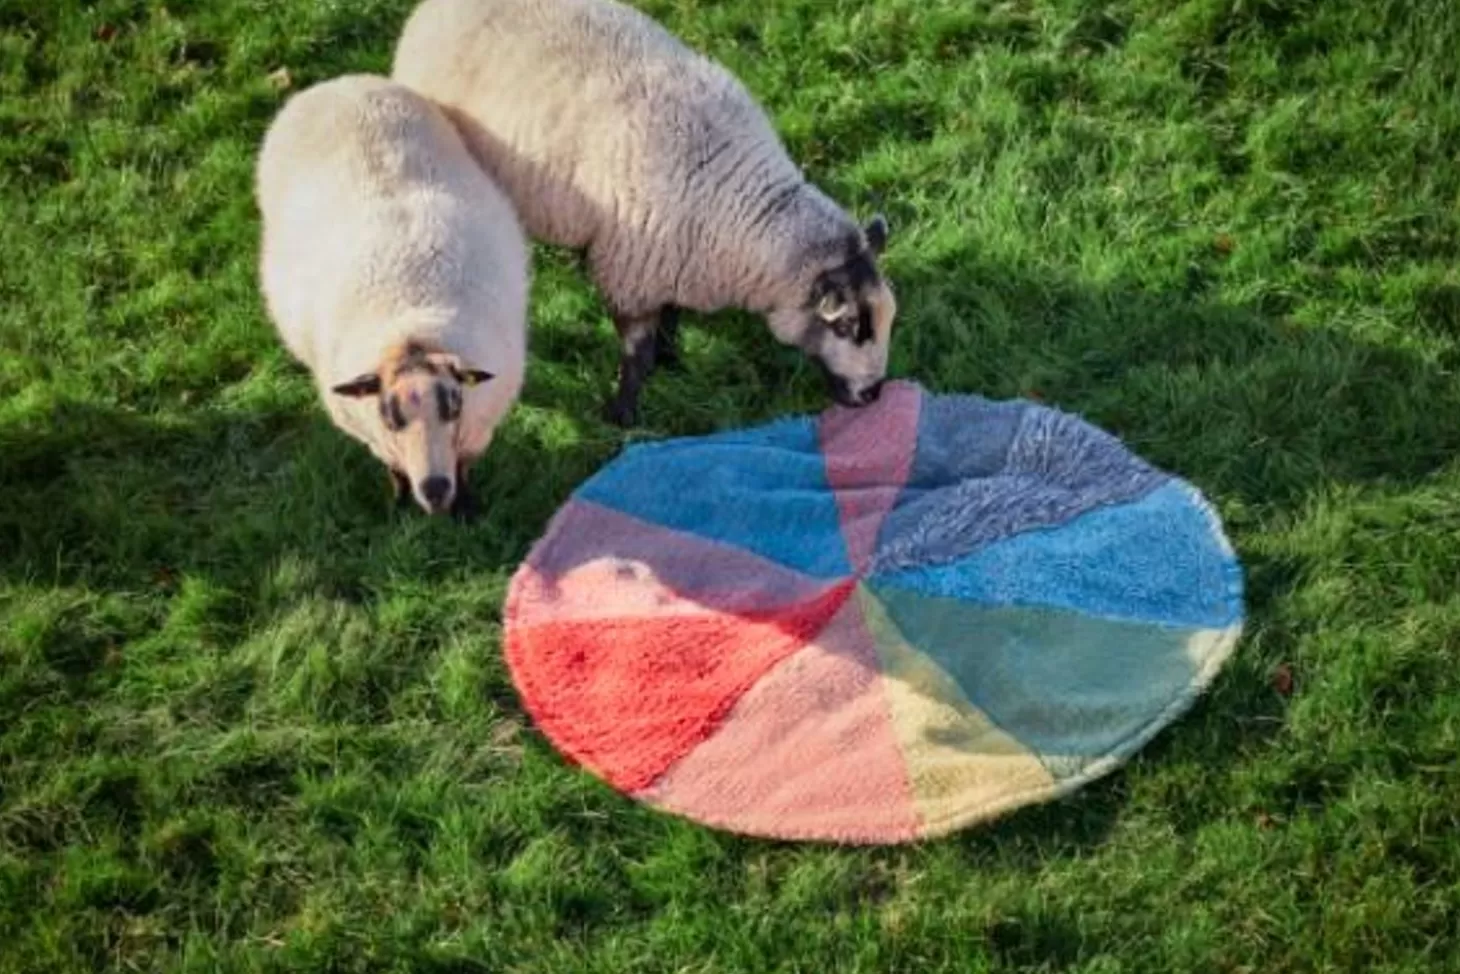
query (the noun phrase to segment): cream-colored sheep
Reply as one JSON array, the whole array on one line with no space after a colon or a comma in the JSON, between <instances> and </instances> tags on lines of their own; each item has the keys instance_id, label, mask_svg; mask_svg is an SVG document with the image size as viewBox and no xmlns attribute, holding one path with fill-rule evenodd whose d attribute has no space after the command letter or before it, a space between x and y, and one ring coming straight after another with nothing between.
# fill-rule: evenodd
<instances>
[{"instance_id":1,"label":"cream-colored sheep","mask_svg":"<svg viewBox=\"0 0 1460 974\"><path fill-rule=\"evenodd\" d=\"M468 467L487 449L495 430L519 396L525 366L529 247L512 205L468 153L453 127L429 100L385 78L350 74L317 85L291 97L274 119L263 141L257 166L256 197L262 216L260 276L267 309L284 344L313 373L321 400L336 425L364 444L388 467L400 503L412 497L428 512L471 515L474 500L465 483Z\"/></svg>"},{"instance_id":2,"label":"cream-colored sheep","mask_svg":"<svg viewBox=\"0 0 1460 974\"><path fill-rule=\"evenodd\" d=\"M397 46L392 76L438 102L463 134L470 150L510 196L529 234L548 243L586 251L592 274L612 312L623 343L618 393L608 415L622 424L633 420L639 387L659 356L676 359L677 308L709 312L733 306L760 313L780 342L798 346L822 364L838 401L857 406L874 400L884 378L896 300L876 266L888 233L880 215L863 228L805 177L787 154L766 115L742 84L725 69L686 46L651 18L615 0L424 0L409 17Z\"/></svg>"}]
</instances>

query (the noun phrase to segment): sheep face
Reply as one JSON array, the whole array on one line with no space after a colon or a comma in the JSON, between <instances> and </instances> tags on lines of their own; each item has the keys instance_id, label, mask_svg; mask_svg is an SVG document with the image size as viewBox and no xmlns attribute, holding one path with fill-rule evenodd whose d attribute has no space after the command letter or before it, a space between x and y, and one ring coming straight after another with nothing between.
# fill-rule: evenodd
<instances>
[{"instance_id":1,"label":"sheep face","mask_svg":"<svg viewBox=\"0 0 1460 974\"><path fill-rule=\"evenodd\" d=\"M862 230L809 267L802 279L799 300L768 314L769 327L784 342L798 346L819 365L826 379L832 397L838 404L856 408L875 402L885 379L892 328L897 308L894 294L875 263L886 245L887 222L879 214Z\"/></svg>"},{"instance_id":2,"label":"sheep face","mask_svg":"<svg viewBox=\"0 0 1460 974\"><path fill-rule=\"evenodd\" d=\"M379 370L333 387L334 394L358 398L373 397L377 400L380 420L387 432L398 475L408 482L416 502L429 514L438 514L451 509L459 487L460 464L457 449L457 428L461 413L464 390L494 378L491 373L465 366L457 356L411 344L387 357Z\"/></svg>"}]
</instances>

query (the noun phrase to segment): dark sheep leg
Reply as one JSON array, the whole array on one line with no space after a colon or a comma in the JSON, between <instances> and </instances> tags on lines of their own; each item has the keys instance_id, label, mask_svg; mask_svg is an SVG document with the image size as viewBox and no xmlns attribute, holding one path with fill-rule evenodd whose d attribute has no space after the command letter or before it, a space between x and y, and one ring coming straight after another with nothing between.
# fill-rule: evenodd
<instances>
[{"instance_id":1,"label":"dark sheep leg","mask_svg":"<svg viewBox=\"0 0 1460 974\"><path fill-rule=\"evenodd\" d=\"M680 342L680 311L677 306L667 305L660 311L655 366L661 365L668 370L677 371L683 367Z\"/></svg>"},{"instance_id":2,"label":"dark sheep leg","mask_svg":"<svg viewBox=\"0 0 1460 974\"><path fill-rule=\"evenodd\" d=\"M605 419L620 427L629 427L637 421L639 393L645 380L653 368L656 354L658 313L636 316L615 316L615 323L622 345L617 393L605 407Z\"/></svg>"}]
</instances>

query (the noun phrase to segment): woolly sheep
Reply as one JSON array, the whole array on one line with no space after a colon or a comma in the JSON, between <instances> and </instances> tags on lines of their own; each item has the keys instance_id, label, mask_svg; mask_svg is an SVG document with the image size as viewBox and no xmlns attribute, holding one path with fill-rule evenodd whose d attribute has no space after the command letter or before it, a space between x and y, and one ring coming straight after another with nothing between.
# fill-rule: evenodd
<instances>
[{"instance_id":1,"label":"woolly sheep","mask_svg":"<svg viewBox=\"0 0 1460 974\"><path fill-rule=\"evenodd\" d=\"M525 365L529 245L510 203L467 152L454 128L427 99L383 77L348 74L293 95L273 120L259 152L255 191L262 218L260 274L266 307L285 346L314 376L320 398L335 425L362 443L388 468L398 504L414 499L426 512L472 517L476 505L466 483L468 469L483 452L520 393Z\"/></svg>"},{"instance_id":2,"label":"woolly sheep","mask_svg":"<svg viewBox=\"0 0 1460 974\"><path fill-rule=\"evenodd\" d=\"M395 52L392 76L438 103L461 131L471 152L511 198L529 235L547 243L586 251L591 275L609 307L622 342L618 391L606 409L610 420L626 426L635 418L639 389L658 359L676 363L679 308L705 313L736 306L762 315L779 342L800 347L821 365L837 402L857 407L875 400L885 375L896 299L877 267L888 233L880 213L863 228L804 176L785 151L764 111L730 72L688 47L650 17L613 0L424 0L408 18Z\"/></svg>"}]
</instances>

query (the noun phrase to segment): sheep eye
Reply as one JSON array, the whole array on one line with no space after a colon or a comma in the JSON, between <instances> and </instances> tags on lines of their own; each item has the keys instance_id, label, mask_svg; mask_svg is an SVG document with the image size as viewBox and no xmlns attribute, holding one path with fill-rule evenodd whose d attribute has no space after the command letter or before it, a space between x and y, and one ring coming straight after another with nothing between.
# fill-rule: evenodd
<instances>
[{"instance_id":1,"label":"sheep eye","mask_svg":"<svg viewBox=\"0 0 1460 974\"><path fill-rule=\"evenodd\" d=\"M401 432L407 424L398 396L390 395L380 400L380 412L383 424L393 432Z\"/></svg>"},{"instance_id":2,"label":"sheep eye","mask_svg":"<svg viewBox=\"0 0 1460 974\"><path fill-rule=\"evenodd\" d=\"M459 418L462 405L462 396L459 389L449 389L441 385L437 385L436 390L438 413L442 422L454 422Z\"/></svg>"},{"instance_id":3,"label":"sheep eye","mask_svg":"<svg viewBox=\"0 0 1460 974\"><path fill-rule=\"evenodd\" d=\"M832 322L844 316L847 305L840 295L834 292L829 292L822 297L818 303L816 311L821 318L828 322Z\"/></svg>"}]
</instances>

